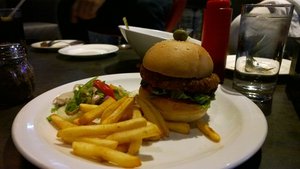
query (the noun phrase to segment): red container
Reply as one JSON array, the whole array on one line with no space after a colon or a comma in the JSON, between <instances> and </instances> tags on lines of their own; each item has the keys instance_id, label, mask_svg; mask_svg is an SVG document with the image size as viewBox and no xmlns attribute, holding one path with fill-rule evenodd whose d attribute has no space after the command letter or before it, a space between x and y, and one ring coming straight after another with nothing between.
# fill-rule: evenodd
<instances>
[{"instance_id":1,"label":"red container","mask_svg":"<svg viewBox=\"0 0 300 169\"><path fill-rule=\"evenodd\" d=\"M202 45L209 53L214 63L214 72L220 77L221 83L223 83L226 63L228 43L229 39L230 29L230 25L232 18L232 10L230 7L230 0L209 0L206 5L206 7L204 10L203 17L202 40Z\"/></svg>"}]
</instances>

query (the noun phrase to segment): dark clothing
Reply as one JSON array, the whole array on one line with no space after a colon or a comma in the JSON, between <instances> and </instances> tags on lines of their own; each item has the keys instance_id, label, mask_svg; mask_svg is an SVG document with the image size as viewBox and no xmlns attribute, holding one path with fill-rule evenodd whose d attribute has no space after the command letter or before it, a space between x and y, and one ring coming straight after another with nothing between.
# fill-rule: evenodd
<instances>
[{"instance_id":1,"label":"dark clothing","mask_svg":"<svg viewBox=\"0 0 300 169\"><path fill-rule=\"evenodd\" d=\"M122 18L125 16L130 26L136 26L156 29L161 30L165 30L165 24L171 11L173 0L107 0L99 10L98 10L96 18L89 20L80 20L77 24L72 23L70 18L71 10L74 0L61 0L58 6L58 19L59 27L61 32L62 38L67 39L77 39L82 40L88 42L88 30L90 31L97 32L102 34L117 35L121 35L119 30L118 25L124 25Z\"/></svg>"}]
</instances>

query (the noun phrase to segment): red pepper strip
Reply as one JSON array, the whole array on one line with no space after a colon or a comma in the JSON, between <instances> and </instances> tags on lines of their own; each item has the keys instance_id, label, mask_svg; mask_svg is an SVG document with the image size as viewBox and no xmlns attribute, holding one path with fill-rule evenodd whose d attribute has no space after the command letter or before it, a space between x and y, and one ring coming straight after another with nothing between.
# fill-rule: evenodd
<instances>
[{"instance_id":1,"label":"red pepper strip","mask_svg":"<svg viewBox=\"0 0 300 169\"><path fill-rule=\"evenodd\" d=\"M111 97L115 99L114 93L113 89L108 86L110 85L108 85L103 82L99 80L95 80L93 83L94 87L98 88L100 90L106 95Z\"/></svg>"}]
</instances>

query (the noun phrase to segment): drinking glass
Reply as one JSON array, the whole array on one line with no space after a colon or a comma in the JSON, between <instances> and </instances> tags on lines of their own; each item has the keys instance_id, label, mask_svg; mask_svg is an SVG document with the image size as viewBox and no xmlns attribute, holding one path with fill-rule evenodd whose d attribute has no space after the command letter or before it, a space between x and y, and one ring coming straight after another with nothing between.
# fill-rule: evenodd
<instances>
[{"instance_id":1,"label":"drinking glass","mask_svg":"<svg viewBox=\"0 0 300 169\"><path fill-rule=\"evenodd\" d=\"M233 80L233 88L246 96L256 102L263 102L271 100L276 86L279 72L284 50L285 44L288 34L294 7L293 5L285 4L244 4L242 7L237 50L235 68Z\"/></svg>"},{"instance_id":2,"label":"drinking glass","mask_svg":"<svg viewBox=\"0 0 300 169\"><path fill-rule=\"evenodd\" d=\"M9 17L9 15L13 10L13 8L3 8L1 9L0 10L0 43L20 43L25 46L26 45L22 18L22 14L20 10L17 10L13 16Z\"/></svg>"}]
</instances>

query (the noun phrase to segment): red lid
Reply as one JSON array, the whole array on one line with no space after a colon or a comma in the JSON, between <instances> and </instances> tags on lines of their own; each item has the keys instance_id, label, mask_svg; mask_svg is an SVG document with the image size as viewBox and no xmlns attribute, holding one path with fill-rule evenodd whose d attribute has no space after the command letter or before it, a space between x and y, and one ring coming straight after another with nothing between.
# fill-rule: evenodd
<instances>
[{"instance_id":1,"label":"red lid","mask_svg":"<svg viewBox=\"0 0 300 169\"><path fill-rule=\"evenodd\" d=\"M230 0L208 0L207 5L206 3L206 8L229 8L230 6Z\"/></svg>"}]
</instances>

